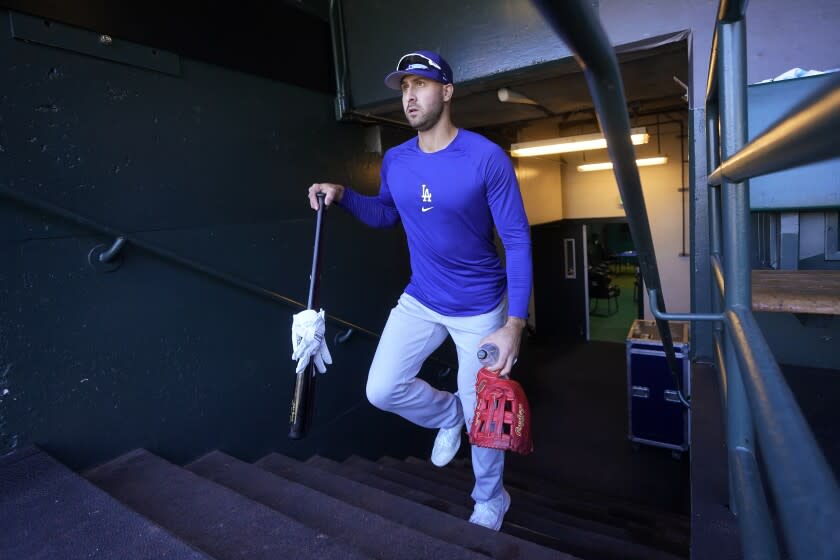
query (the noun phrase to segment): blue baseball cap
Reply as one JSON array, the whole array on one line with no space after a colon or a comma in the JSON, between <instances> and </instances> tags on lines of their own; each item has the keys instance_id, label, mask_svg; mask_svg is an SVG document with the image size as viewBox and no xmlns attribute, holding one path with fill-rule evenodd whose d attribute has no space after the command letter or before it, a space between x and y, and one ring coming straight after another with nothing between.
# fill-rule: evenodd
<instances>
[{"instance_id":1,"label":"blue baseball cap","mask_svg":"<svg viewBox=\"0 0 840 560\"><path fill-rule=\"evenodd\" d=\"M386 86L395 90L401 90L401 79L407 75L416 75L425 77L444 84L453 84L453 74L449 65L438 53L431 51L419 50L405 54L400 58L395 71L388 74L384 81Z\"/></svg>"}]
</instances>

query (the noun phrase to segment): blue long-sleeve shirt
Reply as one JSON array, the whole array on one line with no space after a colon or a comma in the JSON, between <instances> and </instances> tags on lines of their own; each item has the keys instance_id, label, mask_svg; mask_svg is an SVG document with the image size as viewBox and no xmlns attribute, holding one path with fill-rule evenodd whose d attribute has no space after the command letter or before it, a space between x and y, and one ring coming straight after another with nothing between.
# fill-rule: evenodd
<instances>
[{"instance_id":1,"label":"blue long-sleeve shirt","mask_svg":"<svg viewBox=\"0 0 840 560\"><path fill-rule=\"evenodd\" d=\"M449 316L469 316L489 312L501 302L507 286L509 315L526 318L532 279L531 249L529 228L518 183L509 157L501 148L480 135L460 128L454 140L445 149L432 153L424 153L419 147L417 137L387 151L382 164L380 190L378 196L365 196L347 188L339 205L370 227L392 227L401 220L405 229L409 248L412 277L405 291L436 312ZM504 271L494 243L493 228L494 224L505 248L506 267Z\"/></svg>"}]
</instances>

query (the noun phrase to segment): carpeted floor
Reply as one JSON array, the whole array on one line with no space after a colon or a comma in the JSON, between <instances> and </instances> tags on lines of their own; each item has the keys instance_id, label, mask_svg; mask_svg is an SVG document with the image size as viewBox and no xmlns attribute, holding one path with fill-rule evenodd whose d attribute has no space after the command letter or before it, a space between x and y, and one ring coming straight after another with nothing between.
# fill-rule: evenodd
<instances>
[{"instance_id":1,"label":"carpeted floor","mask_svg":"<svg viewBox=\"0 0 840 560\"><path fill-rule=\"evenodd\" d=\"M612 283L620 288L621 292L617 300L617 312L608 316L607 300L597 300L597 306L595 300L590 301L590 340L619 342L623 343L634 319L637 315L637 304L634 300L634 288L635 274L631 273L617 274L612 277ZM611 310L616 310L616 302L611 302Z\"/></svg>"}]
</instances>

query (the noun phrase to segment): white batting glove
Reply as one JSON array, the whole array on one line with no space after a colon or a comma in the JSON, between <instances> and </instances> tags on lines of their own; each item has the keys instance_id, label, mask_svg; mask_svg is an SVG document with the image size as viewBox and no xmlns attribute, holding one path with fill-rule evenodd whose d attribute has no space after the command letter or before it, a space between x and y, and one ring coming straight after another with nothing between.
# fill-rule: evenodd
<instances>
[{"instance_id":1,"label":"white batting glove","mask_svg":"<svg viewBox=\"0 0 840 560\"><path fill-rule=\"evenodd\" d=\"M332 361L330 353L327 346L326 341L323 341L318 348L318 349L312 356L312 358L318 371L322 374L326 373L326 365L331 365Z\"/></svg>"},{"instance_id":2,"label":"white batting glove","mask_svg":"<svg viewBox=\"0 0 840 560\"><path fill-rule=\"evenodd\" d=\"M292 337L292 344L293 350L292 359L297 361L296 374L304 371L311 357L314 361L316 367L320 373L326 373L326 364L332 364L331 356L324 339L325 327L325 314L323 309L318 312L311 310L305 310L293 316Z\"/></svg>"}]
</instances>

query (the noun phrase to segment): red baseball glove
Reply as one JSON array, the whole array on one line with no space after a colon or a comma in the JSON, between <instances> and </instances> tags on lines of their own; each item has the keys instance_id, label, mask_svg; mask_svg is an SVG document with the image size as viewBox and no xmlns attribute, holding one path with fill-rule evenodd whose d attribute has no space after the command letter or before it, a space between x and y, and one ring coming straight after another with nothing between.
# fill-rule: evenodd
<instances>
[{"instance_id":1,"label":"red baseball glove","mask_svg":"<svg viewBox=\"0 0 840 560\"><path fill-rule=\"evenodd\" d=\"M531 436L531 420L530 407L526 396L520 384L482 367L477 376L476 387L476 408L469 435L470 443L478 446L512 451L521 454L527 454L533 451Z\"/></svg>"}]
</instances>

